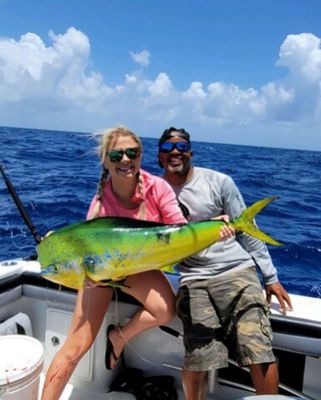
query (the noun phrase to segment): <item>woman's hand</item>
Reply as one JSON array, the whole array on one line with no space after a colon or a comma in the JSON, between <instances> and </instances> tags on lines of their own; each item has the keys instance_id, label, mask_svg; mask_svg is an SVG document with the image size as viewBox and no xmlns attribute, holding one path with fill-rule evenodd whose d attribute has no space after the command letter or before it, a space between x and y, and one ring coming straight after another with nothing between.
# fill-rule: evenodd
<instances>
[{"instance_id":1,"label":"woman's hand","mask_svg":"<svg viewBox=\"0 0 321 400\"><path fill-rule=\"evenodd\" d=\"M87 276L86 277L84 281L84 285L83 288L85 289L89 289L99 287L122 287L127 285L122 282L126 279L122 278L116 278L111 281L112 280L98 281L98 282L91 279ZM119 286L117 286L117 282L119 282Z\"/></svg>"},{"instance_id":2,"label":"woman's hand","mask_svg":"<svg viewBox=\"0 0 321 400\"><path fill-rule=\"evenodd\" d=\"M89 289L94 288L100 286L105 286L100 284L102 283L96 282L93 280L87 277L86 277L84 281L84 284L83 288L85 289Z\"/></svg>"}]
</instances>

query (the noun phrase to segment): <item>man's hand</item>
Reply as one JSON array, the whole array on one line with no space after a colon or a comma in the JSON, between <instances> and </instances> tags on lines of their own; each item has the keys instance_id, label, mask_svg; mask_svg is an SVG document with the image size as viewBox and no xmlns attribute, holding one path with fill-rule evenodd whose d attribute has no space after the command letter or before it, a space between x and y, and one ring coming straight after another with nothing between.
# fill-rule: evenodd
<instances>
[{"instance_id":1,"label":"man's hand","mask_svg":"<svg viewBox=\"0 0 321 400\"><path fill-rule=\"evenodd\" d=\"M228 215L220 215L220 216L212 218L214 220L220 220L225 222L227 224L223 226L222 227L219 233L219 241L224 241L234 236L235 236L235 229L228 225L230 221Z\"/></svg>"},{"instance_id":2,"label":"man's hand","mask_svg":"<svg viewBox=\"0 0 321 400\"><path fill-rule=\"evenodd\" d=\"M288 311L292 311L293 309L292 305L291 300L288 294L281 284L277 281L276 283L265 285L266 299L270 307L272 299L272 295L276 296L280 305L280 310L282 314L286 315L287 310Z\"/></svg>"}]
</instances>

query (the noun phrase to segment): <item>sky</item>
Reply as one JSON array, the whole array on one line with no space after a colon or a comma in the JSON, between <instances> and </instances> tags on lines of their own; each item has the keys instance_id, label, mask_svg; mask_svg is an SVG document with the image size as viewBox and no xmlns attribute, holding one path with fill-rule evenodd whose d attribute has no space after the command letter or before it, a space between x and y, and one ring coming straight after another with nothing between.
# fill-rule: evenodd
<instances>
[{"instance_id":1,"label":"sky","mask_svg":"<svg viewBox=\"0 0 321 400\"><path fill-rule=\"evenodd\" d=\"M0 0L0 126L83 132L94 132L120 124L128 127L142 137L157 137L168 127L184 128L191 133L192 140L236 144L314 150L321 151L321 0L315 0L72 0Z\"/></svg>"}]
</instances>

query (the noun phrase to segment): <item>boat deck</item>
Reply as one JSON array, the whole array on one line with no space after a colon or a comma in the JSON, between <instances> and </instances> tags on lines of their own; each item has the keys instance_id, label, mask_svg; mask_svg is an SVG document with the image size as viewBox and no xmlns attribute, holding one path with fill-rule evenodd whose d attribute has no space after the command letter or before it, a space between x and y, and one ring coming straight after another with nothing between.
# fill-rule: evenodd
<instances>
[{"instance_id":1,"label":"boat deck","mask_svg":"<svg viewBox=\"0 0 321 400\"><path fill-rule=\"evenodd\" d=\"M91 400L136 400L136 397L132 394L129 393L116 391L103 393L92 391L88 392L88 390L81 389L76 387L71 384L68 384L59 400L88 400L89 396ZM253 395L249 391L245 391L240 389L230 388L227 386L220 387L218 383L218 385L216 385L214 393L209 393L207 399L212 400L215 398L215 400L234 400L238 399L240 400L244 399L249 396ZM183 391L178 389L177 392L178 396L178 400L184 400L184 396ZM39 393L41 393L41 389L44 381L44 374L41 374L40 381Z\"/></svg>"}]
</instances>

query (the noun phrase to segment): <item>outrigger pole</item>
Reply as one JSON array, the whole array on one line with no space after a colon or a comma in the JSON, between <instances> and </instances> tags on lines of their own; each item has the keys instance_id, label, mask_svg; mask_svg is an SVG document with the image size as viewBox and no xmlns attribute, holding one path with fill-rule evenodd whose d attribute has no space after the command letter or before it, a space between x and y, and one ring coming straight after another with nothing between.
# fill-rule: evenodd
<instances>
[{"instance_id":1,"label":"outrigger pole","mask_svg":"<svg viewBox=\"0 0 321 400\"><path fill-rule=\"evenodd\" d=\"M6 185L24 221L31 232L33 236L36 243L38 245L41 241L41 237L37 232L35 227L33 224L31 219L26 210L15 189L7 175L5 174L4 169L5 169L4 165L0 164L0 170Z\"/></svg>"}]
</instances>

